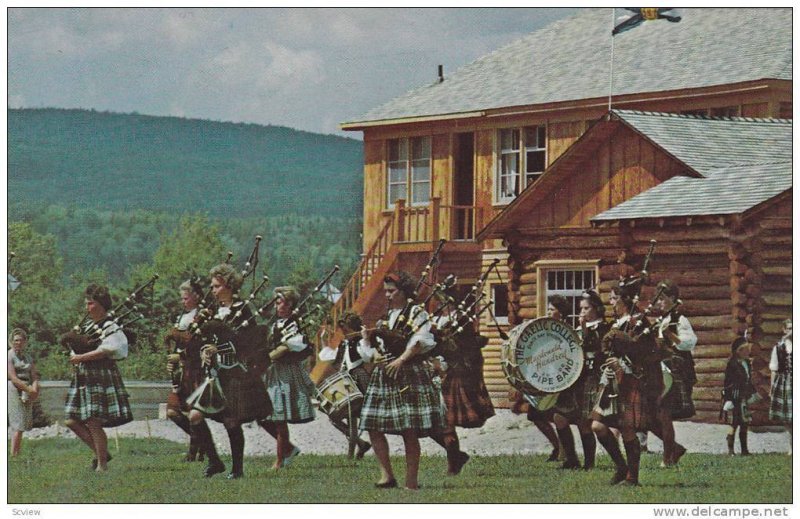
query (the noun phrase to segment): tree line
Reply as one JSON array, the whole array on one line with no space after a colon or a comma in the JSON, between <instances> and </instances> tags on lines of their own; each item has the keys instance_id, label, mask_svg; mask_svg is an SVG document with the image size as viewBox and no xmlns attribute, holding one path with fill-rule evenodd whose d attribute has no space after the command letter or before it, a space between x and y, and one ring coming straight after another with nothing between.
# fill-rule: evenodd
<instances>
[{"instance_id":1,"label":"tree line","mask_svg":"<svg viewBox=\"0 0 800 519\"><path fill-rule=\"evenodd\" d=\"M192 274L206 277L210 267L225 260L229 251L233 253L232 263L241 269L253 249L256 234L262 237L256 276L269 275L271 287L292 283L307 292L337 263L341 271L331 282L340 288L360 260L360 223L357 219L291 215L229 219L213 218L205 214L180 215L140 210L128 211L107 211L83 207L47 206L9 208L8 249L16 254L9 264L9 272L22 283L9 293L8 325L28 330L31 339L29 348L39 359L39 367L45 378L69 378L70 370L65 351L58 345L58 337L77 323L84 311L83 290L89 282L108 284L116 302L155 273L160 276L145 307L146 319L133 324L131 355L121 366L124 377L161 380L165 378L163 336L181 311L178 286ZM243 293L252 286L249 280L243 288Z\"/></svg>"}]
</instances>

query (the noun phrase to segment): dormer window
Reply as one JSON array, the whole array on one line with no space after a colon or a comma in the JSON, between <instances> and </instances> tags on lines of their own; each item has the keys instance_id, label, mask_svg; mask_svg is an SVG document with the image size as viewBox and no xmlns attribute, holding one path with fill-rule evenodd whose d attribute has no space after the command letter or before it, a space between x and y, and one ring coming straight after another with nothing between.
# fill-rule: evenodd
<instances>
[{"instance_id":1,"label":"dormer window","mask_svg":"<svg viewBox=\"0 0 800 519\"><path fill-rule=\"evenodd\" d=\"M411 205L424 205L430 202L431 178L431 138L427 136L387 140L387 208L393 208L395 200L404 199Z\"/></svg>"},{"instance_id":2,"label":"dormer window","mask_svg":"<svg viewBox=\"0 0 800 519\"><path fill-rule=\"evenodd\" d=\"M495 202L501 204L510 202L526 187L537 180L544 171L546 164L546 127L542 125L511 129L502 129L499 133L498 168L496 177Z\"/></svg>"}]
</instances>

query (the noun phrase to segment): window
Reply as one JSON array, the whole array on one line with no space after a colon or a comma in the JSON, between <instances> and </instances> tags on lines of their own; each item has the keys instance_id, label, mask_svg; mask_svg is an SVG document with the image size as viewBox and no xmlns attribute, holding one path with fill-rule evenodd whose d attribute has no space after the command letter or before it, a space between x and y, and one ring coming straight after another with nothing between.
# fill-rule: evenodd
<instances>
[{"instance_id":1,"label":"window","mask_svg":"<svg viewBox=\"0 0 800 519\"><path fill-rule=\"evenodd\" d=\"M578 327L578 318L580 311L579 304L582 293L586 290L595 286L597 277L597 261L567 261L563 262L551 261L536 262L538 275L537 280L540 286L544 288L539 295L539 316L546 316L547 300L550 296L557 294L563 295L570 303L571 311L565 320L574 326Z\"/></svg>"},{"instance_id":2,"label":"window","mask_svg":"<svg viewBox=\"0 0 800 519\"><path fill-rule=\"evenodd\" d=\"M498 167L495 197L497 203L507 203L514 199L522 190L540 177L546 166L546 127L541 125L525 127L520 129L506 129L500 130L499 140Z\"/></svg>"},{"instance_id":3,"label":"window","mask_svg":"<svg viewBox=\"0 0 800 519\"><path fill-rule=\"evenodd\" d=\"M508 286L505 284L494 284L492 287L492 298L493 302L492 309L493 312L498 324L505 325L509 323L508 318L509 318L508 305Z\"/></svg>"},{"instance_id":4,"label":"window","mask_svg":"<svg viewBox=\"0 0 800 519\"><path fill-rule=\"evenodd\" d=\"M396 200L401 199L408 201L410 205L423 205L428 203L430 199L431 171L431 137L415 137L413 138L394 139L388 141L387 182L387 207L392 208Z\"/></svg>"}]
</instances>

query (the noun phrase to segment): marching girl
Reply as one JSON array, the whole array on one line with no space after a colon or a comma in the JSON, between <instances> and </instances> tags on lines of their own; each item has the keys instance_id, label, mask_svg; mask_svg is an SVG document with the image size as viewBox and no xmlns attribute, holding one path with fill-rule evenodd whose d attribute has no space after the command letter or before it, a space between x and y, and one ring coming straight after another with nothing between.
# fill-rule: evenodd
<instances>
[{"instance_id":1,"label":"marching girl","mask_svg":"<svg viewBox=\"0 0 800 519\"><path fill-rule=\"evenodd\" d=\"M86 353L79 354L71 353L70 362L76 367L68 393L65 408L65 424L95 453L95 458L92 462L92 468L98 472L106 472L109 458L107 447L107 438L104 428L122 425L133 420L127 392L116 364L117 360L125 359L128 354L128 340L120 327L110 319L108 313L113 303L107 287L91 284L85 289L85 300L88 317L102 330L101 341L97 348Z\"/></svg>"},{"instance_id":2,"label":"marching girl","mask_svg":"<svg viewBox=\"0 0 800 519\"><path fill-rule=\"evenodd\" d=\"M207 457L207 465L204 470L204 477L210 477L225 471L225 466L219 457L209 430L203 419L206 414L214 420L223 423L229 438L232 457L232 467L227 479L238 479L243 477L243 458L245 443L242 424L265 417L272 411L272 405L261 377L267 363L266 352L258 347L257 341L249 340L243 332L233 333L233 329L253 315L250 309L237 295L242 283L242 276L230 264L220 264L210 269L211 289L218 306L213 320L202 326L203 335L211 341L202 347L201 358L204 365L215 365L219 382L225 397L225 404L221 411L210 413L195 404L189 415L193 433ZM235 352L220 351L220 347L225 346L229 340L234 346Z\"/></svg>"},{"instance_id":3,"label":"marching girl","mask_svg":"<svg viewBox=\"0 0 800 519\"><path fill-rule=\"evenodd\" d=\"M467 428L478 428L484 425L487 419L496 414L483 378L483 358L481 350L488 340L476 332L472 320L456 335L444 342L441 333L451 325L458 326L458 317L450 303L448 303L449 312L435 319L433 332L437 343L436 350L441 358L433 362L439 371L443 372L442 383L442 395L446 410L447 427L440 432L430 434L431 438L444 448L447 454L448 465L447 474L453 476L458 474L469 459L469 455L460 449L456 426Z\"/></svg>"},{"instance_id":4,"label":"marching girl","mask_svg":"<svg viewBox=\"0 0 800 519\"><path fill-rule=\"evenodd\" d=\"M190 447L185 461L194 461L199 458L201 462L204 457L204 452L200 451L197 439L192 436L190 423L187 415L191 408L186 402L186 398L200 385L202 373L200 358L200 343L189 330L197 317L199 303L203 295L202 288L196 280L192 279L184 282L179 287L184 313L179 316L174 326L167 335L165 343L173 347L168 355L167 370L173 381L173 387L168 396L167 403L167 417L190 436Z\"/></svg>"},{"instance_id":5,"label":"marching girl","mask_svg":"<svg viewBox=\"0 0 800 519\"><path fill-rule=\"evenodd\" d=\"M420 450L419 438L446 427L445 412L440 390L433 383L429 369L423 364L423 356L435 346L427 313L418 306L409 304L408 315L403 315L402 319L408 319L418 327L401 347L403 351L399 355L388 358L371 345L371 334L363 328L360 347L363 355L375 363L363 405L360 421L360 429L368 431L381 472L380 480L374 485L378 488L394 488L398 486L391 465L386 434L398 434L402 436L405 448L406 466L405 489L418 490L418 477ZM413 297L415 283L406 272L388 274L384 279L384 292L389 303L388 328L393 330L406 306L406 301Z\"/></svg>"},{"instance_id":6,"label":"marching girl","mask_svg":"<svg viewBox=\"0 0 800 519\"><path fill-rule=\"evenodd\" d=\"M311 398L315 390L315 386L304 366L304 361L311 351L308 341L304 335L292 327L292 323L287 324L299 300L299 295L294 287L277 287L274 292L277 297L276 310L278 319L272 329L271 338L273 347L269 354L272 361L266 372L266 386L273 404L273 412L259 423L269 434L276 438L277 457L273 469L286 468L301 451L291 443L288 423L298 424L312 422L316 416Z\"/></svg>"},{"instance_id":7,"label":"marching girl","mask_svg":"<svg viewBox=\"0 0 800 519\"><path fill-rule=\"evenodd\" d=\"M336 349L325 346L320 350L319 357L320 361L333 362L336 370L345 370L354 380L359 391L364 394L368 386L370 377L364 366L365 361L361 356L358 348L361 337L360 331L363 326L361 317L353 311L345 311L337 321L337 325L344 335L344 338ZM343 420L335 420L331 415L330 420L334 427L341 432L349 439L351 426L356 427L356 424L345 424ZM356 441L357 447L356 458L361 459L371 447L371 444L357 437ZM355 416L352 421L357 422L359 417ZM354 413L360 413L360 409L356 409Z\"/></svg>"},{"instance_id":8,"label":"marching girl","mask_svg":"<svg viewBox=\"0 0 800 519\"><path fill-rule=\"evenodd\" d=\"M28 340L27 332L19 328L14 328L9 337L9 347L7 369L7 394L9 427L12 433L11 446L11 457L17 456L20 452L24 431L30 431L33 426L33 409L34 401L39 397L39 377L32 356L24 351Z\"/></svg>"},{"instance_id":9,"label":"marching girl","mask_svg":"<svg viewBox=\"0 0 800 519\"><path fill-rule=\"evenodd\" d=\"M639 472L641 448L636 432L646 429L646 413L643 406L647 393L654 390L650 385L659 382L661 376L659 364L653 361L654 344L650 344L647 337L633 338L637 331L631 320L631 311L634 306L635 284L630 283L625 285L615 284L611 290L609 301L617 318L610 331L603 339L603 348L609 358L604 364L614 374L603 373L601 383L604 393L593 413L592 430L617 467L610 483L634 486L639 486ZM621 453L618 443L609 430L609 426L616 426L621 432L625 449L625 458ZM611 399L616 384L618 409L614 411Z\"/></svg>"},{"instance_id":10,"label":"marching girl","mask_svg":"<svg viewBox=\"0 0 800 519\"><path fill-rule=\"evenodd\" d=\"M529 404L527 415L528 419L546 436L553 446L553 451L548 461L554 461L558 459L561 447L563 447L564 462L560 468L569 469L578 468L579 464L576 453L574 438L570 426L570 420L567 416L571 417L574 422L574 414L577 410L573 388L569 389L558 394L558 400L553 408L544 411L538 410L536 399L528 395L523 395ZM546 317L562 321L569 317L571 310L570 302L563 296L559 294L549 295ZM553 429L552 423L555 423L555 436Z\"/></svg>"},{"instance_id":11,"label":"marching girl","mask_svg":"<svg viewBox=\"0 0 800 519\"><path fill-rule=\"evenodd\" d=\"M657 400L654 405L655 417L655 433L662 439L664 446L662 467L674 466L686 452L685 447L675 441L673 420L689 418L696 413L692 398L693 385L697 382L692 352L697 342L697 338L688 319L677 308L679 290L678 286L670 280L662 280L655 289L663 291L658 303L658 308L662 314L657 323L657 338L662 350L668 357L662 362L673 378L672 386L667 394Z\"/></svg>"},{"instance_id":12,"label":"marching girl","mask_svg":"<svg viewBox=\"0 0 800 519\"><path fill-rule=\"evenodd\" d=\"M743 337L739 337L731 343L731 355L725 369L724 387L722 395L723 406L719 416L731 426L726 438L729 455L734 455L734 445L736 429L739 428L739 436L741 452L743 456L749 455L747 442L748 426L752 418L749 408L749 404L758 397L752 379L752 366L750 360L751 344Z\"/></svg>"},{"instance_id":13,"label":"marching girl","mask_svg":"<svg viewBox=\"0 0 800 519\"><path fill-rule=\"evenodd\" d=\"M580 338L584 357L584 368L577 382L570 390L574 392L576 401L576 410L570 414L562 413L557 409L553 416L562 443L565 447L567 459L563 468L579 468L571 433L569 429L570 423L575 423L579 430L584 456L583 470L589 470L595 467L596 441L592 428L592 413L597 397L597 388L600 382L602 358L601 341L611 326L604 320L605 310L604 304L596 291L588 290L582 294L580 302L579 324L577 331Z\"/></svg>"},{"instance_id":14,"label":"marching girl","mask_svg":"<svg viewBox=\"0 0 800 519\"><path fill-rule=\"evenodd\" d=\"M784 321L783 337L773 349L769 366L771 373L770 393L771 401L769 413L769 419L784 424L789 436L789 449L788 454L792 455L792 394L793 372L792 362L793 358L792 333L792 320L788 319Z\"/></svg>"}]
</instances>

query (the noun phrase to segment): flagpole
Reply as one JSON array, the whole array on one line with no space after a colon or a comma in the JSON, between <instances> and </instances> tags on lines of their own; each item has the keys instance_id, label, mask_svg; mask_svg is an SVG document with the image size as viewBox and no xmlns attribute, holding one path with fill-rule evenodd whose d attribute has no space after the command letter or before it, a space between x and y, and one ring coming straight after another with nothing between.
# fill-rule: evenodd
<instances>
[{"instance_id":1,"label":"flagpole","mask_svg":"<svg viewBox=\"0 0 800 519\"><path fill-rule=\"evenodd\" d=\"M609 93L608 104L608 110L611 111L612 102L613 84L613 76L614 54L614 36L613 32L615 24L615 9L616 8L612 7L611 26L611 45L610 68Z\"/></svg>"}]
</instances>

